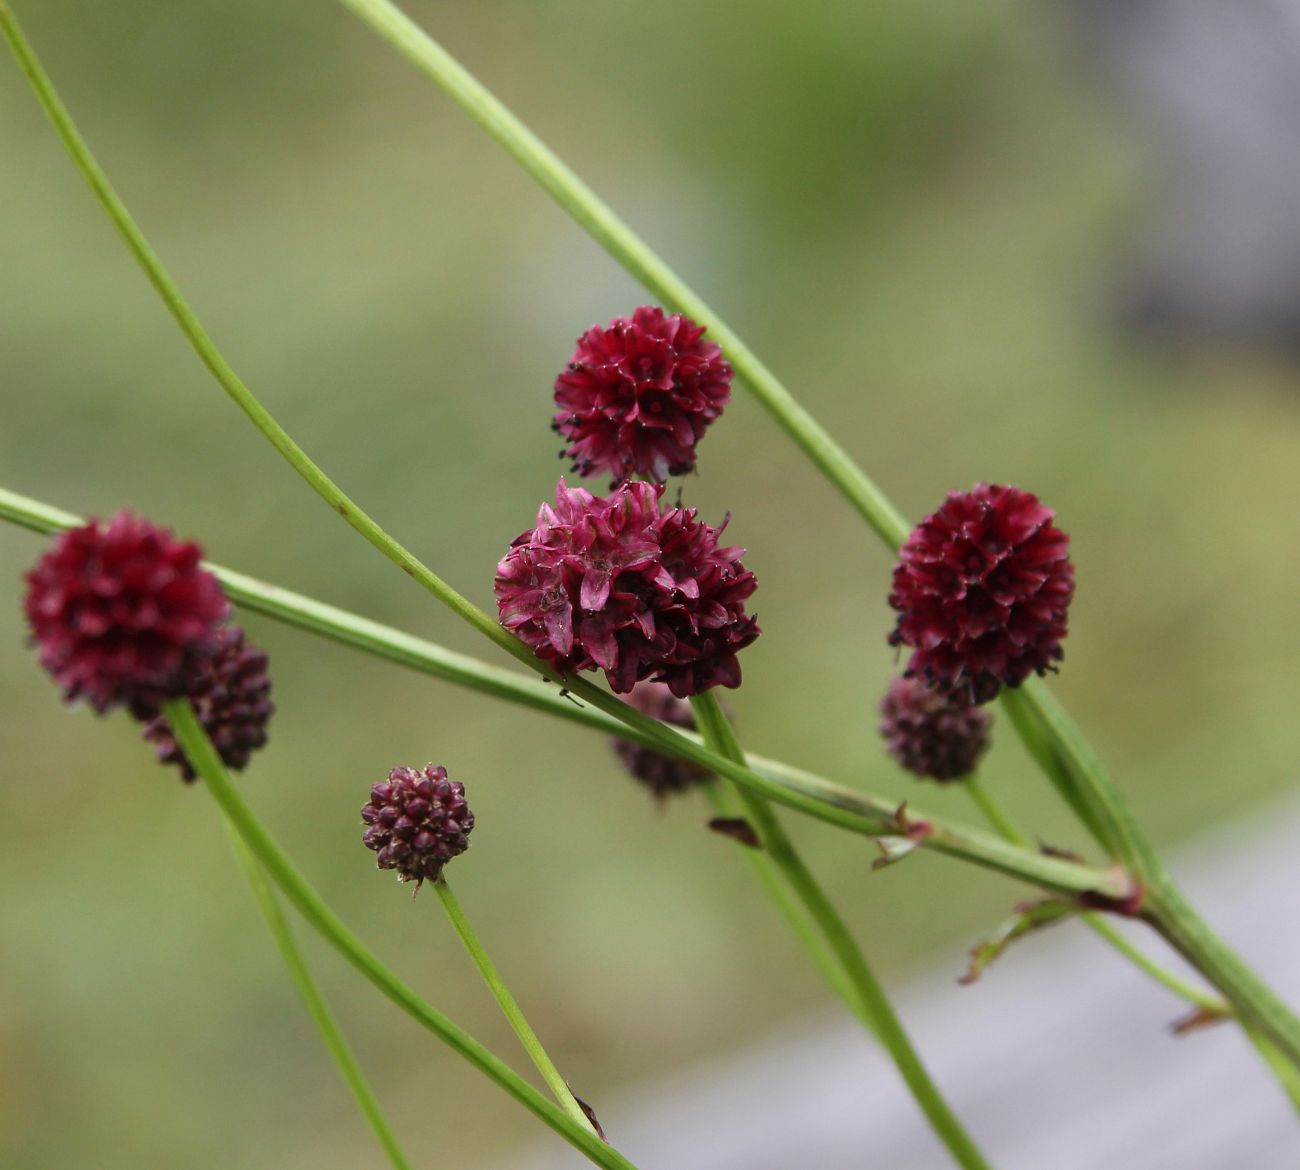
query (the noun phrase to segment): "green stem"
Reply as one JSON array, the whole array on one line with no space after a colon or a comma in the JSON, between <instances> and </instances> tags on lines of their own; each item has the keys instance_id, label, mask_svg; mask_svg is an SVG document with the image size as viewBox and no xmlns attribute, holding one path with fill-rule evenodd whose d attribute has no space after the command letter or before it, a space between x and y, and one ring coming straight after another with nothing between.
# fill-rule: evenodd
<instances>
[{"instance_id":1,"label":"green stem","mask_svg":"<svg viewBox=\"0 0 1300 1170\"><path fill-rule=\"evenodd\" d=\"M1229 1017L1233 1015L1232 1009L1222 999L1209 994L1165 968L1138 948L1100 914L1093 912L1082 914L1083 919L1096 934L1156 982L1208 1014L1220 1017Z\"/></svg>"},{"instance_id":2,"label":"green stem","mask_svg":"<svg viewBox=\"0 0 1300 1170\"><path fill-rule=\"evenodd\" d=\"M441 876L432 884L459 937L522 1045L560 1106L578 1124L597 1134L596 1129L544 1048L474 931L445 878Z\"/></svg>"},{"instance_id":3,"label":"green stem","mask_svg":"<svg viewBox=\"0 0 1300 1170\"><path fill-rule=\"evenodd\" d=\"M1009 842L1027 848L1034 848L1034 842L1018 830L987 792L977 774L973 772L959 782L995 832Z\"/></svg>"},{"instance_id":4,"label":"green stem","mask_svg":"<svg viewBox=\"0 0 1300 1170\"><path fill-rule=\"evenodd\" d=\"M261 868L233 826L226 822L236 854L260 909L298 992L358 1106L396 1170L411 1170L411 1165L406 1158L376 1098L319 990L292 935L291 929Z\"/></svg>"},{"instance_id":5,"label":"green stem","mask_svg":"<svg viewBox=\"0 0 1300 1170\"><path fill-rule=\"evenodd\" d=\"M303 918L349 963L391 1001L491 1079L496 1084L597 1165L609 1170L636 1170L628 1160L566 1114L485 1047L404 984L354 936L297 869L236 790L187 699L173 699L164 704L163 712L183 751L229 821L257 861Z\"/></svg>"},{"instance_id":6,"label":"green stem","mask_svg":"<svg viewBox=\"0 0 1300 1170\"><path fill-rule=\"evenodd\" d=\"M1220 1016L1232 1015L1231 1008L1219 998L1210 995L1160 965L1135 946L1100 913L1084 912L1079 916L1096 934L1155 981L1207 1013ZM993 828L1007 840L1026 847L1033 843L1020 831L986 790L977 774L973 773L959 782Z\"/></svg>"},{"instance_id":7,"label":"green stem","mask_svg":"<svg viewBox=\"0 0 1300 1170\"><path fill-rule=\"evenodd\" d=\"M874 1024L840 964L823 936L805 912L803 905L785 880L767 848L744 848L746 859L791 928L805 952L829 985L866 1027L874 1032ZM712 780L704 785L705 793L716 815L721 818L743 818L744 808L728 799L728 790L718 781ZM735 794L736 786L729 786L730 792Z\"/></svg>"},{"instance_id":8,"label":"green stem","mask_svg":"<svg viewBox=\"0 0 1300 1170\"><path fill-rule=\"evenodd\" d=\"M1257 1031L1287 1058L1300 1076L1300 1029L1291 1010L1233 950L1225 945L1192 907L1167 875L1159 873L1155 884L1149 888L1140 915L1186 958L1224 995L1245 1028Z\"/></svg>"},{"instance_id":9,"label":"green stem","mask_svg":"<svg viewBox=\"0 0 1300 1170\"><path fill-rule=\"evenodd\" d=\"M1271 1069L1296 1111L1300 1114L1300 1071L1285 1058L1270 1041L1253 1029L1247 1028L1246 1035Z\"/></svg>"},{"instance_id":10,"label":"green stem","mask_svg":"<svg viewBox=\"0 0 1300 1170\"><path fill-rule=\"evenodd\" d=\"M816 925L850 985L872 1032L879 1038L932 1128L959 1165L971 1170L988 1170L988 1163L948 1105L922 1063L888 997L840 915L804 863L767 802L749 790L737 787L736 791L764 847ZM692 697L692 708L705 741L721 753L743 764L745 754L713 691Z\"/></svg>"},{"instance_id":11,"label":"green stem","mask_svg":"<svg viewBox=\"0 0 1300 1170\"><path fill-rule=\"evenodd\" d=\"M753 755L746 770L704 747L697 736L642 717L632 724L600 710L570 701L539 680L525 677L229 569L211 565L230 598L245 608L431 676L610 735L621 736L760 788L772 799L839 826L869 835L898 833L896 802L852 791L804 769ZM920 845L1059 893L1092 893L1121 899L1130 889L1127 877L1117 870L1101 870L1011 846L998 839L910 809L912 817L932 827ZM0 518L40 533L60 532L83 523L82 518L0 488ZM610 700L618 714L639 712L616 700Z\"/></svg>"}]
</instances>

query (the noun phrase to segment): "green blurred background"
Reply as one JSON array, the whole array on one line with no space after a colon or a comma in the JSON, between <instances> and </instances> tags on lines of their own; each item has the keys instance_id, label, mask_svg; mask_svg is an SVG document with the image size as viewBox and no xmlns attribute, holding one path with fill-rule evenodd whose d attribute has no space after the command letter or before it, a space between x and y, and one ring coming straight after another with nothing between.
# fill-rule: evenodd
<instances>
[{"instance_id":1,"label":"green blurred background","mask_svg":"<svg viewBox=\"0 0 1300 1170\"><path fill-rule=\"evenodd\" d=\"M975 479L1015 481L1047 499L1073 537L1079 585L1060 688L1162 843L1170 845L1294 786L1300 724L1293 716L1299 646L1295 371L1259 353L1157 354L1123 340L1106 305L1118 249L1150 180L1143 144L1081 63L1058 13L1023 3L956 6L937 0L749 6L490 0L408 9L506 99L720 310L913 518ZM547 427L549 387L579 331L639 304L641 293L464 116L339 7L320 0L40 0L18 12L119 189L236 368L310 453L386 526L475 601L489 607L493 565L563 470ZM473 851L453 872L462 901L576 1089L597 1104L642 1078L735 1046L829 1001L731 846L703 831L703 801L656 809L595 738L250 617L276 669L273 739L241 784L341 914L437 1004L513 1059L513 1042L432 899L396 887L361 848L357 811L370 784L397 763L443 762L466 783L478 815ZM0 528L0 824L0 1164L11 1170L378 1166L380 1161L279 968L207 797L158 771L129 721L63 709L24 645L19 572L40 553L37 537ZM6 58L0 61L0 463L4 485L84 514L131 506L202 541L213 559L473 653L493 654L319 504L208 379L136 271ZM748 548L765 636L744 655L746 686L729 699L748 744L854 784L968 815L961 793L917 792L881 757L873 706L890 673L887 555L742 391L707 440L686 497ZM418 1164L471 1167L540 1136L530 1119L308 941L325 985ZM958 972L966 948L1022 890L930 857L872 876L870 848L846 835L788 818L870 952L888 974L925 960ZM1048 839L1081 845L1006 729L1000 727L988 783Z\"/></svg>"}]
</instances>

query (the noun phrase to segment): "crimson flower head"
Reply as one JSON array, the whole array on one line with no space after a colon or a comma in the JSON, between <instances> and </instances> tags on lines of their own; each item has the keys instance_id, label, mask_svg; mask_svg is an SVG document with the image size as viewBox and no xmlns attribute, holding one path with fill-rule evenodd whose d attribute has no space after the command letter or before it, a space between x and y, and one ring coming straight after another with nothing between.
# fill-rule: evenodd
<instances>
[{"instance_id":1,"label":"crimson flower head","mask_svg":"<svg viewBox=\"0 0 1300 1170\"><path fill-rule=\"evenodd\" d=\"M1055 513L1029 493L1013 487L978 484L969 492L951 492L942 506L913 530L901 549L889 601L899 613L890 644L914 647L905 674L923 678L930 687L967 701L984 702L994 698L1002 686L1017 686L1033 673L1043 674L1064 656L1060 643L1067 633L1066 614L1074 589L1074 569L1068 558L1068 536L1052 523Z\"/></svg>"},{"instance_id":2,"label":"crimson flower head","mask_svg":"<svg viewBox=\"0 0 1300 1170\"><path fill-rule=\"evenodd\" d=\"M661 800L674 793L685 792L709 777L711 773L696 763L676 758L637 742L620 737L613 737L611 742L614 752L630 774L645 785ZM642 682L634 687L627 700L632 706L658 720L675 727L695 731L697 725L689 702L673 695L664 683Z\"/></svg>"},{"instance_id":3,"label":"crimson flower head","mask_svg":"<svg viewBox=\"0 0 1300 1170\"><path fill-rule=\"evenodd\" d=\"M706 328L679 314L668 315L658 307L641 306L628 318L615 318L606 329L595 325L580 337L575 352L555 383L556 412L552 426L570 444L560 455L572 460L573 471L586 477L607 469L617 484L639 474L660 483L670 475L687 474L695 465L695 445L729 400L732 369L716 344L701 340Z\"/></svg>"},{"instance_id":4,"label":"crimson flower head","mask_svg":"<svg viewBox=\"0 0 1300 1170\"><path fill-rule=\"evenodd\" d=\"M901 677L893 680L880 704L882 719L880 730L890 755L906 769L919 777L943 781L957 780L969 774L987 748L991 716L985 708L963 704L929 688L919 679Z\"/></svg>"},{"instance_id":5,"label":"crimson flower head","mask_svg":"<svg viewBox=\"0 0 1300 1170\"><path fill-rule=\"evenodd\" d=\"M230 608L215 576L201 566L199 545L176 540L167 530L123 510L105 524L95 520L61 534L28 574L24 608L42 665L53 677L68 701L83 699L101 714L114 706L127 706L140 718L152 717L163 700L186 693L219 647L219 628Z\"/></svg>"},{"instance_id":6,"label":"crimson flower head","mask_svg":"<svg viewBox=\"0 0 1300 1170\"><path fill-rule=\"evenodd\" d=\"M241 627L229 626L220 630L220 647L201 674L190 686L187 693L203 726L222 760L230 769L241 770L247 765L252 753L267 743L266 726L274 709L270 696L271 682L267 671L268 659L264 650L247 642ZM156 753L159 762L176 764L186 782L195 780L196 774L175 738L166 717L161 715L148 723L143 736L157 745Z\"/></svg>"},{"instance_id":7,"label":"crimson flower head","mask_svg":"<svg viewBox=\"0 0 1300 1170\"><path fill-rule=\"evenodd\" d=\"M517 538L498 566L495 585L501 623L561 673L601 668L615 692L626 693L641 679L661 680L680 699L718 685L738 687L741 676L736 652L753 642L760 632L755 618L745 614L744 601L755 591L755 578L740 562L744 549L718 546L723 525L716 529L699 520L694 509L659 509L664 486L630 481L603 499L559 481L554 506L542 504L535 528Z\"/></svg>"},{"instance_id":8,"label":"crimson flower head","mask_svg":"<svg viewBox=\"0 0 1300 1170\"><path fill-rule=\"evenodd\" d=\"M370 799L360 812L366 828L363 835L364 844L377 854L377 866L382 869L396 869L400 881L437 880L446 862L469 849L468 835L474 826L474 815L466 803L463 783L450 780L444 767L428 764L423 770L400 766L391 771L387 781L372 786Z\"/></svg>"}]
</instances>

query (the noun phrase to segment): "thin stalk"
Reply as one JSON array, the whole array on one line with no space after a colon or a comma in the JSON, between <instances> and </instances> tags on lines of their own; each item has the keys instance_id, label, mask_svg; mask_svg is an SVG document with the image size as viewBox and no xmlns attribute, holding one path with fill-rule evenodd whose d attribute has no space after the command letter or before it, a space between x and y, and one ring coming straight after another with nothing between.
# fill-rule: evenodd
<instances>
[{"instance_id":1,"label":"thin stalk","mask_svg":"<svg viewBox=\"0 0 1300 1170\"><path fill-rule=\"evenodd\" d=\"M986 791L978 775L972 773L959 782L989 824L999 835L1009 842L1031 849L1035 844L1025 834L1021 833Z\"/></svg>"},{"instance_id":2,"label":"thin stalk","mask_svg":"<svg viewBox=\"0 0 1300 1170\"><path fill-rule=\"evenodd\" d=\"M352 1095L395 1170L411 1170L411 1166L342 1033L320 992L293 937L291 929L261 868L233 826L227 823L234 850L247 878L254 897L272 935L298 992Z\"/></svg>"},{"instance_id":3,"label":"thin stalk","mask_svg":"<svg viewBox=\"0 0 1300 1170\"><path fill-rule=\"evenodd\" d=\"M1140 915L1221 992L1248 1031L1257 1031L1284 1055L1300 1073L1300 1028L1290 1007L1230 948L1211 929L1192 907L1167 875L1160 873L1156 884L1149 887Z\"/></svg>"},{"instance_id":4,"label":"thin stalk","mask_svg":"<svg viewBox=\"0 0 1300 1170\"><path fill-rule=\"evenodd\" d=\"M1156 982L1203 1011L1218 1016L1232 1016L1232 1009L1221 999L1211 995L1163 967L1133 944L1098 912L1082 912L1080 917L1096 934ZM972 774L959 782L996 832L1011 842L1026 846L1033 843L1020 831L986 790L978 774Z\"/></svg>"},{"instance_id":5,"label":"thin stalk","mask_svg":"<svg viewBox=\"0 0 1300 1170\"><path fill-rule=\"evenodd\" d=\"M671 728L652 719L630 725L601 710L571 701L541 680L525 677L235 571L209 564L231 599L242 607L420 672L606 734L616 734L722 774L761 786L768 796L831 823L868 835L898 833L897 802L856 792L792 765L753 755L747 770L705 748L697 735ZM1094 893L1104 897L1122 898L1132 889L1121 870L1103 870L1008 845L996 837L943 821L909 806L911 819L930 828L919 845L1059 893ZM58 532L85 523L80 517L0 488L0 518L40 533ZM634 710L614 700L617 710Z\"/></svg>"},{"instance_id":6,"label":"thin stalk","mask_svg":"<svg viewBox=\"0 0 1300 1170\"><path fill-rule=\"evenodd\" d=\"M551 1059L478 938L444 876L439 876L433 886L453 926L491 993L509 1022L517 1037L560 1106L575 1122L599 1136L594 1126Z\"/></svg>"},{"instance_id":7,"label":"thin stalk","mask_svg":"<svg viewBox=\"0 0 1300 1170\"><path fill-rule=\"evenodd\" d=\"M766 849L745 847L744 852L747 861L796 936L805 953L828 984L865 1026L874 1033L874 1023L826 940L808 916L799 900ZM711 780L704 785L705 794L717 816L721 818L740 818L744 811L738 802L728 798L736 792L734 784L723 787L721 781Z\"/></svg>"},{"instance_id":8,"label":"thin stalk","mask_svg":"<svg viewBox=\"0 0 1300 1170\"><path fill-rule=\"evenodd\" d=\"M340 0L429 77L485 129L584 230L661 301L707 324L743 382L779 425L892 550L898 550L910 529L901 514L851 457L805 409L717 314L520 120L438 44L388 0ZM1032 720L1059 767L1047 771L1091 832L1158 897L1149 917L1163 920L1161 928L1191 963L1220 987L1244 1019L1251 1019L1300 1067L1300 1018L1278 999L1207 926L1174 887L1118 791L1078 729L1037 679L1019 689L1028 719L1015 720L1019 732Z\"/></svg>"},{"instance_id":9,"label":"thin stalk","mask_svg":"<svg viewBox=\"0 0 1300 1170\"><path fill-rule=\"evenodd\" d=\"M1246 1035L1261 1056L1269 1066L1296 1111L1300 1114L1300 1073L1277 1049L1271 1042L1252 1029L1246 1029Z\"/></svg>"},{"instance_id":10,"label":"thin stalk","mask_svg":"<svg viewBox=\"0 0 1300 1170\"><path fill-rule=\"evenodd\" d=\"M1233 1015L1232 1009L1221 998L1213 996L1198 988L1161 965L1138 948L1100 914L1093 912L1082 914L1083 919L1096 934L1156 982L1208 1014L1220 1017L1229 1017Z\"/></svg>"},{"instance_id":11,"label":"thin stalk","mask_svg":"<svg viewBox=\"0 0 1300 1170\"><path fill-rule=\"evenodd\" d=\"M838 912L802 860L773 811L761 797L739 786L736 791L763 845L822 934L870 1022L870 1028L883 1045L934 1131L959 1165L969 1170L988 1170L989 1165L929 1075L880 983ZM714 693L706 692L692 698L692 708L704 739L718 751L743 764L744 752Z\"/></svg>"},{"instance_id":12,"label":"thin stalk","mask_svg":"<svg viewBox=\"0 0 1300 1170\"><path fill-rule=\"evenodd\" d=\"M164 703L163 712L184 753L234 829L265 872L305 920L362 975L397 1006L454 1050L594 1163L608 1170L635 1170L631 1162L571 1118L488 1049L406 986L349 930L302 875L238 792L187 699L174 699Z\"/></svg>"}]
</instances>

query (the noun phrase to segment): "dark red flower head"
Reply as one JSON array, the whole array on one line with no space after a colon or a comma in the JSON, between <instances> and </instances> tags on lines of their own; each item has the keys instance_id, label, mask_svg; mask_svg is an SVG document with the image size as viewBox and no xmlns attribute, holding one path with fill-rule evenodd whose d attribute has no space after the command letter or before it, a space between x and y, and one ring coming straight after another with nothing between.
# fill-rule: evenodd
<instances>
[{"instance_id":1,"label":"dark red flower head","mask_svg":"<svg viewBox=\"0 0 1300 1170\"><path fill-rule=\"evenodd\" d=\"M574 355L555 383L556 414L552 426L571 444L560 454L573 461L573 471L585 476L608 470L617 484L638 474L662 483L669 475L686 474L695 466L695 445L729 400L732 369L716 344L701 340L706 328L679 314L666 315L659 307L641 306L628 318L615 318L606 329L595 325L580 337Z\"/></svg>"},{"instance_id":2,"label":"dark red flower head","mask_svg":"<svg viewBox=\"0 0 1300 1170\"><path fill-rule=\"evenodd\" d=\"M57 536L52 547L28 574L25 611L42 666L53 676L68 701L82 699L101 713L115 706L126 705L140 718L152 717L164 699L185 693L219 647L219 628L230 608L214 575L200 566L201 551L196 543L178 541L166 530L123 510L105 524L95 520Z\"/></svg>"},{"instance_id":3,"label":"dark red flower head","mask_svg":"<svg viewBox=\"0 0 1300 1170\"><path fill-rule=\"evenodd\" d=\"M679 699L719 685L737 687L741 678L736 652L753 642L760 632L755 618L745 614L744 601L755 591L755 578L740 562L744 549L718 546L720 531L700 521L694 509L659 510L663 487L641 482L626 483L604 499L559 481L555 505L542 504L536 528L519 536L498 566L495 587L501 623L562 673L601 667L615 692L626 693L641 679L662 680Z\"/></svg>"},{"instance_id":4,"label":"dark red flower head","mask_svg":"<svg viewBox=\"0 0 1300 1170\"><path fill-rule=\"evenodd\" d=\"M983 707L966 705L928 688L921 680L902 677L893 680L879 706L883 719L880 728L890 755L909 771L920 777L944 781L960 779L971 772L987 747L991 716Z\"/></svg>"},{"instance_id":5,"label":"dark red flower head","mask_svg":"<svg viewBox=\"0 0 1300 1170\"><path fill-rule=\"evenodd\" d=\"M1051 523L1055 514L1033 495L1013 487L979 484L970 492L951 492L944 504L913 531L901 549L889 602L900 613L890 643L915 647L904 673L923 678L930 687L977 703L991 700L1003 685L1017 686L1032 673L1044 674L1063 656L1060 640L1066 636L1066 612L1074 590L1074 570L1068 558L1068 536Z\"/></svg>"},{"instance_id":6,"label":"dark red flower head","mask_svg":"<svg viewBox=\"0 0 1300 1170\"><path fill-rule=\"evenodd\" d=\"M268 658L261 648L246 643L243 628L230 626L220 630L220 648L187 692L199 719L224 763L233 770L243 770L253 753L267 742L266 726L274 709L270 696L271 682L267 672ZM194 781L196 774L175 739L165 716L158 716L145 727L144 737L155 743L158 760L163 763L176 763L186 781Z\"/></svg>"},{"instance_id":7,"label":"dark red flower head","mask_svg":"<svg viewBox=\"0 0 1300 1170\"><path fill-rule=\"evenodd\" d=\"M667 755L655 749L621 737L610 740L615 753L631 775L646 785L661 800L674 793L686 791L709 777L711 773L700 765ZM664 723L687 730L695 730L696 725L690 703L673 695L664 683L642 682L635 686L626 700L639 710Z\"/></svg>"},{"instance_id":8,"label":"dark red flower head","mask_svg":"<svg viewBox=\"0 0 1300 1170\"><path fill-rule=\"evenodd\" d=\"M366 846L377 854L378 868L398 870L399 881L437 880L445 863L469 848L468 835L474 826L474 817L465 800L463 783L449 780L445 768L431 764L420 770L407 767L393 768L386 782L373 785L368 803L360 811L366 827L362 838Z\"/></svg>"}]
</instances>

